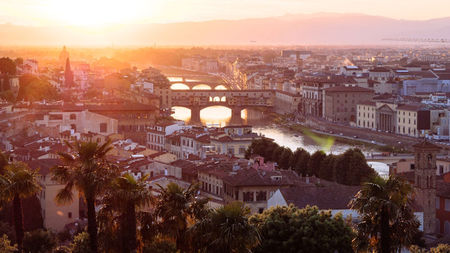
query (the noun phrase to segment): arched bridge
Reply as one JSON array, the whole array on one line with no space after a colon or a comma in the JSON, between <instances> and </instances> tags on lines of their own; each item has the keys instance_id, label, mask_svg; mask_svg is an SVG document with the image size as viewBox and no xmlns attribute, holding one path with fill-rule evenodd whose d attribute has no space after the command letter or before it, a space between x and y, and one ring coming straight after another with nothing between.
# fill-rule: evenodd
<instances>
[{"instance_id":1,"label":"arched bridge","mask_svg":"<svg viewBox=\"0 0 450 253\"><path fill-rule=\"evenodd\" d=\"M223 86L228 88L228 85L225 83L217 82L199 81L192 81L183 79L182 81L170 81L171 86L174 84L179 84L179 83L183 84L187 86L192 90L195 86L200 85L206 85L210 87L211 89L215 89L219 86Z\"/></svg>"},{"instance_id":2,"label":"arched bridge","mask_svg":"<svg viewBox=\"0 0 450 253\"><path fill-rule=\"evenodd\" d=\"M224 106L230 108L232 111L232 122L241 118L241 111L246 108L257 107L261 107L272 108L274 105L274 92L270 90L171 90L171 106L179 106L189 108L191 111L191 122L200 122L200 110L212 106Z\"/></svg>"}]
</instances>

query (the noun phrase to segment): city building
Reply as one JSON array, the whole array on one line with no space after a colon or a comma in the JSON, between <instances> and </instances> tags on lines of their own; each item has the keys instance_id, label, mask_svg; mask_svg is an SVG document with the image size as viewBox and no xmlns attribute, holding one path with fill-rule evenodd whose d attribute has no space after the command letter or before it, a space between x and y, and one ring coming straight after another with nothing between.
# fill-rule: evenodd
<instances>
[{"instance_id":1,"label":"city building","mask_svg":"<svg viewBox=\"0 0 450 253\"><path fill-rule=\"evenodd\" d=\"M365 88L354 86L338 86L329 88L323 90L324 97L323 106L323 114L324 118L330 121L342 123L357 123L357 104L365 101L369 101L373 98L374 94L373 90Z\"/></svg>"}]
</instances>

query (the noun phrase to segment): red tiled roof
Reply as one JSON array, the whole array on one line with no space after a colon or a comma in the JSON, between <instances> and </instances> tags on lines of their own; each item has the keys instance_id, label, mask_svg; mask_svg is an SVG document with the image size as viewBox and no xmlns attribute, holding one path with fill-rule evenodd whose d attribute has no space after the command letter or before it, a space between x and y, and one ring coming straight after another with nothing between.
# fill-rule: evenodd
<instances>
[{"instance_id":1,"label":"red tiled roof","mask_svg":"<svg viewBox=\"0 0 450 253\"><path fill-rule=\"evenodd\" d=\"M303 208L308 205L313 206L318 206L319 209L349 209L348 204L351 200L361 188L361 186L348 186L330 182L324 186L317 186L311 183L308 185L298 186L290 188L284 188L280 189L283 196L288 204L293 204L299 208Z\"/></svg>"},{"instance_id":2,"label":"red tiled roof","mask_svg":"<svg viewBox=\"0 0 450 253\"><path fill-rule=\"evenodd\" d=\"M357 86L334 86L336 87L332 87L324 89L326 93L327 92L369 92L373 93L374 91L371 89L361 87Z\"/></svg>"}]
</instances>

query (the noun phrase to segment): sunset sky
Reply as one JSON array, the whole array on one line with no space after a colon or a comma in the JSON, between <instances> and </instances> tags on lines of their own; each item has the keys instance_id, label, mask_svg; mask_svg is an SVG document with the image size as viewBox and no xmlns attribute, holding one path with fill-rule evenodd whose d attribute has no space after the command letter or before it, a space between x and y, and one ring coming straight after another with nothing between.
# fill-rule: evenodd
<instances>
[{"instance_id":1,"label":"sunset sky","mask_svg":"<svg viewBox=\"0 0 450 253\"><path fill-rule=\"evenodd\" d=\"M446 0L317 0L0 0L0 23L10 23L24 25L44 26L49 25L77 25L86 26L112 24L170 23L175 22L212 20L219 19L238 19L277 16L288 14L305 14L323 12L346 13L359 13L389 17L399 19L407 19L420 20L450 16L450 1Z\"/></svg>"}]
</instances>

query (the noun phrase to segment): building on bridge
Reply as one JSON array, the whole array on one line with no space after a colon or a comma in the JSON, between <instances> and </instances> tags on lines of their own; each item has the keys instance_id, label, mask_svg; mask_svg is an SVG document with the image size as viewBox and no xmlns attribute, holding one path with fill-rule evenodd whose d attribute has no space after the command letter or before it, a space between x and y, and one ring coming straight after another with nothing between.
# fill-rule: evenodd
<instances>
[{"instance_id":1,"label":"building on bridge","mask_svg":"<svg viewBox=\"0 0 450 253\"><path fill-rule=\"evenodd\" d=\"M176 106L185 107L191 110L191 124L200 124L200 111L205 108L212 106L223 106L232 110L231 124L235 124L239 125L242 124L241 111L248 108L259 108L272 109L274 106L274 91L268 90L171 90L171 99L172 103L170 106Z\"/></svg>"}]
</instances>

